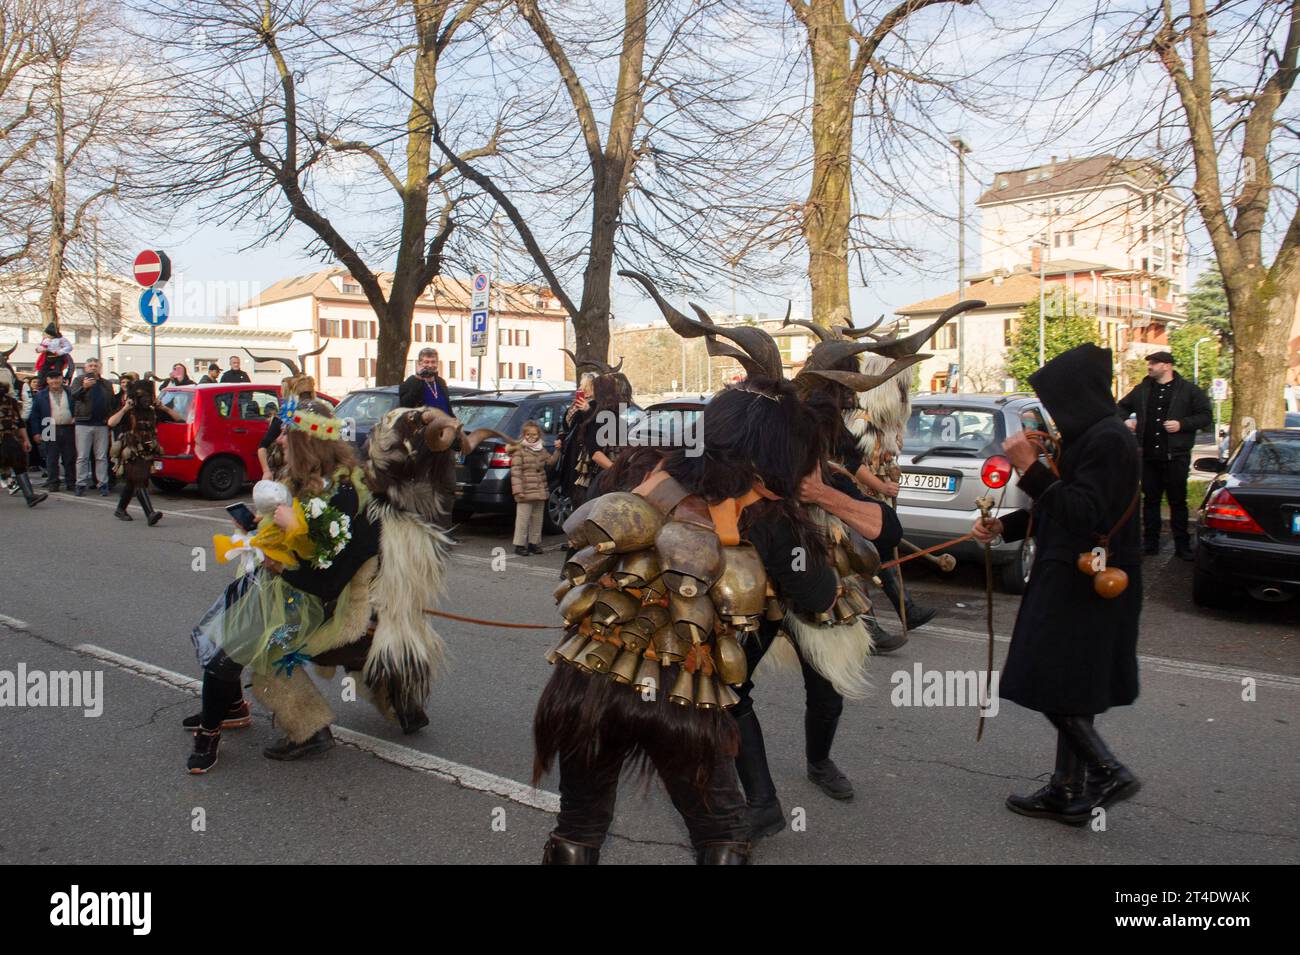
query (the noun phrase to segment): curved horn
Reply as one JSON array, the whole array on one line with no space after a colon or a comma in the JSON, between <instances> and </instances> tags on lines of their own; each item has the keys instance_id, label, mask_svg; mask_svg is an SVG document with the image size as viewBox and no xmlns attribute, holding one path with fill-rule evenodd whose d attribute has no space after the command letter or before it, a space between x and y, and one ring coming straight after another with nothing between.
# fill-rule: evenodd
<instances>
[{"instance_id":1,"label":"curved horn","mask_svg":"<svg viewBox=\"0 0 1300 955\"><path fill-rule=\"evenodd\" d=\"M511 438L499 431L489 428L478 428L466 435L462 433L461 441L463 453L469 454L484 440L490 437L496 437L508 443L515 443L515 439Z\"/></svg>"},{"instance_id":2,"label":"curved horn","mask_svg":"<svg viewBox=\"0 0 1300 955\"><path fill-rule=\"evenodd\" d=\"M560 348L573 361L576 371L586 367L593 368L600 375L616 373L620 371L624 361L622 355L617 366L612 366L606 363L595 360L579 360L574 352L566 348Z\"/></svg>"},{"instance_id":3,"label":"curved horn","mask_svg":"<svg viewBox=\"0 0 1300 955\"><path fill-rule=\"evenodd\" d=\"M866 337L878 338L872 334L873 330L879 326L884 320L884 315L882 315L869 325L859 328L848 328L844 330L843 335L848 338L855 339Z\"/></svg>"},{"instance_id":4,"label":"curved horn","mask_svg":"<svg viewBox=\"0 0 1300 955\"><path fill-rule=\"evenodd\" d=\"M751 358L750 362L741 362L750 374L759 374L779 380L782 376L783 366L779 348L770 334L760 328L752 326L726 327L716 325L701 306L690 302L692 308L708 328L710 333L720 335L737 344Z\"/></svg>"},{"instance_id":5,"label":"curved horn","mask_svg":"<svg viewBox=\"0 0 1300 955\"><path fill-rule=\"evenodd\" d=\"M299 355L299 360L305 368L306 360L307 358L317 356L324 352L329 343L327 338L320 347L314 350Z\"/></svg>"},{"instance_id":6,"label":"curved horn","mask_svg":"<svg viewBox=\"0 0 1300 955\"><path fill-rule=\"evenodd\" d=\"M425 427L425 439L426 445L432 452L439 452L446 451L452 444L460 430L460 423L454 418L444 416Z\"/></svg>"},{"instance_id":7,"label":"curved horn","mask_svg":"<svg viewBox=\"0 0 1300 955\"><path fill-rule=\"evenodd\" d=\"M836 336L833 331L808 320L790 320L788 316L781 327L797 326L806 328L810 331L822 342L834 340Z\"/></svg>"},{"instance_id":8,"label":"curved horn","mask_svg":"<svg viewBox=\"0 0 1300 955\"><path fill-rule=\"evenodd\" d=\"M0 364L8 364L8 359L17 348L18 344L17 342L8 349L0 351Z\"/></svg>"},{"instance_id":9,"label":"curved horn","mask_svg":"<svg viewBox=\"0 0 1300 955\"><path fill-rule=\"evenodd\" d=\"M158 376L152 371L148 371L143 377L144 380L159 382L163 382L168 380Z\"/></svg>"},{"instance_id":10,"label":"curved horn","mask_svg":"<svg viewBox=\"0 0 1300 955\"><path fill-rule=\"evenodd\" d=\"M285 366L293 376L297 377L302 374L301 370L294 360L277 356L257 356L245 347L243 350L256 362L279 362Z\"/></svg>"},{"instance_id":11,"label":"curved horn","mask_svg":"<svg viewBox=\"0 0 1300 955\"><path fill-rule=\"evenodd\" d=\"M641 273L630 270L619 270L618 274L623 277L633 279L642 285L658 306L671 329L680 336L686 338L702 337L710 333L708 326L690 318L670 304L661 294L650 278Z\"/></svg>"},{"instance_id":12,"label":"curved horn","mask_svg":"<svg viewBox=\"0 0 1300 955\"><path fill-rule=\"evenodd\" d=\"M947 322L960 313L985 307L986 302L979 300L966 300L955 304L947 309L929 326L904 338L883 339L870 346L870 350L889 358L901 358L914 354Z\"/></svg>"},{"instance_id":13,"label":"curved horn","mask_svg":"<svg viewBox=\"0 0 1300 955\"><path fill-rule=\"evenodd\" d=\"M821 369L805 369L800 373L821 377L857 392L865 392L881 386L907 368L933 356L929 354L913 354L893 361L885 371L876 375Z\"/></svg>"},{"instance_id":14,"label":"curved horn","mask_svg":"<svg viewBox=\"0 0 1300 955\"><path fill-rule=\"evenodd\" d=\"M824 370L833 369L842 362L851 357L870 350L872 343L861 343L848 340L828 340L820 343L813 348L804 366L804 371Z\"/></svg>"}]
</instances>

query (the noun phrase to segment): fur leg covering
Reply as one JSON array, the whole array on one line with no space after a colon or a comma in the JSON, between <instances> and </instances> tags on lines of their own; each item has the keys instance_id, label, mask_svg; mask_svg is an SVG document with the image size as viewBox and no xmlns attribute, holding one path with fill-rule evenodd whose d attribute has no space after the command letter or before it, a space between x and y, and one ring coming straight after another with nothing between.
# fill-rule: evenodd
<instances>
[{"instance_id":1,"label":"fur leg covering","mask_svg":"<svg viewBox=\"0 0 1300 955\"><path fill-rule=\"evenodd\" d=\"M378 518L381 527L380 546L380 568L371 587L371 601L378 618L372 645L363 673L365 681L371 688L386 685L397 693L391 704L404 713L423 708L433 677L439 673L445 660L445 645L423 608L432 606L442 591L449 543L442 531L427 522L376 500L371 503L371 520Z\"/></svg>"},{"instance_id":2,"label":"fur leg covering","mask_svg":"<svg viewBox=\"0 0 1300 955\"><path fill-rule=\"evenodd\" d=\"M850 624L819 626L808 623L791 614L786 616L783 628L797 644L801 655L813 669L830 681L838 693L848 699L863 699L870 693L871 685L867 678L865 663L874 648L870 634L860 619Z\"/></svg>"},{"instance_id":3,"label":"fur leg covering","mask_svg":"<svg viewBox=\"0 0 1300 955\"><path fill-rule=\"evenodd\" d=\"M277 726L283 729L291 741L300 744L331 723L335 717L332 710L303 667L295 668L291 677L276 675L264 676L254 673L253 688L254 697L275 715Z\"/></svg>"}]
</instances>

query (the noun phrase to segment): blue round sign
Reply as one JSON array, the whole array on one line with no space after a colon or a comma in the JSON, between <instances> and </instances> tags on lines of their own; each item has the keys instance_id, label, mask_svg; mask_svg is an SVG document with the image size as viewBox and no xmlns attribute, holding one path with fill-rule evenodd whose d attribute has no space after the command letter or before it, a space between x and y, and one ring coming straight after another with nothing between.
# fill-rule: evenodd
<instances>
[{"instance_id":1,"label":"blue round sign","mask_svg":"<svg viewBox=\"0 0 1300 955\"><path fill-rule=\"evenodd\" d=\"M152 326L158 326L163 324L169 316L169 303L162 291L155 288L149 288L144 290L140 298L138 310L145 322Z\"/></svg>"}]
</instances>

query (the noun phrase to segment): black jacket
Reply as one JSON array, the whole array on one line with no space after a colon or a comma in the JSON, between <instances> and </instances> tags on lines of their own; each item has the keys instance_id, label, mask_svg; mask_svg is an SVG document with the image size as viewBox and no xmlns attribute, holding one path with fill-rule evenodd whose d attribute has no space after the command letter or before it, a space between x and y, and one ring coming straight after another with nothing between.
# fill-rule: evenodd
<instances>
[{"instance_id":1,"label":"black jacket","mask_svg":"<svg viewBox=\"0 0 1300 955\"><path fill-rule=\"evenodd\" d=\"M415 375L410 375L399 387L399 406L407 408L420 408L425 407L425 379ZM451 414L450 398L445 380L440 376L434 376L434 382L439 395L447 402L443 408L446 413Z\"/></svg>"},{"instance_id":2,"label":"black jacket","mask_svg":"<svg viewBox=\"0 0 1300 955\"><path fill-rule=\"evenodd\" d=\"M1001 676L999 694L1003 698L1044 713L1090 715L1133 702L1138 694L1137 642L1142 595L1139 517L1132 511L1109 541L1109 566L1121 568L1130 578L1125 592L1109 600L1095 593L1093 578L1076 568L1078 555L1090 551L1133 505L1139 484L1137 443L1118 416L1110 392L1110 352L1093 346L1079 346L1051 361L1029 379L1063 435L1058 478L1040 461L1026 471L1018 486L1033 499L1032 522L1037 551ZM1016 541L1025 535L1031 512L1022 510L1003 517L1004 537Z\"/></svg>"},{"instance_id":3,"label":"black jacket","mask_svg":"<svg viewBox=\"0 0 1300 955\"><path fill-rule=\"evenodd\" d=\"M92 388L86 388L84 384L85 374L75 377L69 389L74 421L81 424L105 424L107 420L117 409L117 398L110 383L100 376ZM100 415L97 420L92 420L95 393L97 389L101 397Z\"/></svg>"},{"instance_id":4,"label":"black jacket","mask_svg":"<svg viewBox=\"0 0 1300 955\"><path fill-rule=\"evenodd\" d=\"M1179 420L1180 430L1169 435L1169 450L1171 455L1190 454L1195 442L1197 432L1211 426L1213 419L1213 412L1209 397L1203 389L1174 372L1169 411L1167 420ZM1147 411L1153 380L1148 376L1118 402L1122 417L1126 417L1131 413L1136 415L1136 433L1139 447L1143 447L1144 432L1147 420Z\"/></svg>"},{"instance_id":5,"label":"black jacket","mask_svg":"<svg viewBox=\"0 0 1300 955\"><path fill-rule=\"evenodd\" d=\"M242 370L228 370L220 376L219 383L250 383L250 378L248 374Z\"/></svg>"}]
</instances>

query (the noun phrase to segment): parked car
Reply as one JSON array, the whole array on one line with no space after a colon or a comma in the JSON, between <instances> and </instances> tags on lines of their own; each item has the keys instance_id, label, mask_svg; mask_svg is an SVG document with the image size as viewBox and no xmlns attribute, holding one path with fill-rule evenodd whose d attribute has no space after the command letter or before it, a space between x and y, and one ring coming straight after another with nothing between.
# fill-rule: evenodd
<instances>
[{"instance_id":1,"label":"parked car","mask_svg":"<svg viewBox=\"0 0 1300 955\"><path fill-rule=\"evenodd\" d=\"M928 394L914 397L899 462L901 477L897 512L907 541L924 548L968 533L980 513L975 500L988 493L1003 503L996 513L1008 513L1031 504L1026 494L1019 491L1014 474L1005 491L989 491L981 479L981 470L988 457L1002 453L1002 443L1007 435L1023 430L1054 431L1040 401L1034 395ZM1033 540L994 545L991 554L1005 592L1023 594L1032 568L1035 550ZM983 559L983 545L970 540L947 550L959 559Z\"/></svg>"},{"instance_id":2,"label":"parked car","mask_svg":"<svg viewBox=\"0 0 1300 955\"><path fill-rule=\"evenodd\" d=\"M1243 593L1264 601L1286 601L1300 593L1300 431L1289 429L1262 430L1247 436L1227 463L1210 457L1196 459L1193 469L1216 474L1200 507L1193 579L1193 600L1206 607L1229 607L1239 602Z\"/></svg>"},{"instance_id":3,"label":"parked car","mask_svg":"<svg viewBox=\"0 0 1300 955\"><path fill-rule=\"evenodd\" d=\"M352 425L351 432L353 443L363 455L366 451L370 433L376 423L387 413L399 405L399 386L394 385L361 389L350 392L336 407L335 415L343 419L350 419ZM448 396L453 401L458 397L481 393L476 389L458 386L448 386Z\"/></svg>"},{"instance_id":4,"label":"parked car","mask_svg":"<svg viewBox=\"0 0 1300 955\"><path fill-rule=\"evenodd\" d=\"M677 448L697 443L702 447L703 437L700 418L711 397L706 394L695 397L685 397L669 399L655 403L647 407L638 427L633 430L634 442L665 449Z\"/></svg>"},{"instance_id":5,"label":"parked car","mask_svg":"<svg viewBox=\"0 0 1300 955\"><path fill-rule=\"evenodd\" d=\"M551 391L517 390L488 392L452 399L453 408L467 433L476 428L492 428L517 439L526 420L537 420L542 430L544 448L553 450L566 410L574 399L574 390ZM480 512L511 513L515 507L510 480L511 457L502 441L489 438L468 455L458 455L456 467L457 493L456 511L461 517ZM544 513L544 532L557 534L573 508L560 487L558 469L550 475L550 493ZM644 412L632 405L626 424L629 435L642 426Z\"/></svg>"},{"instance_id":6,"label":"parked car","mask_svg":"<svg viewBox=\"0 0 1300 955\"><path fill-rule=\"evenodd\" d=\"M160 419L157 430L163 453L153 464L153 482L160 490L174 492L196 482L202 495L213 499L224 499L236 496L248 480L248 476L261 474L256 450L270 422L280 408L280 386L251 383L225 383L166 387L159 395L159 400L182 415L184 421L176 422ZM333 403L333 399L321 393L320 397Z\"/></svg>"}]
</instances>

